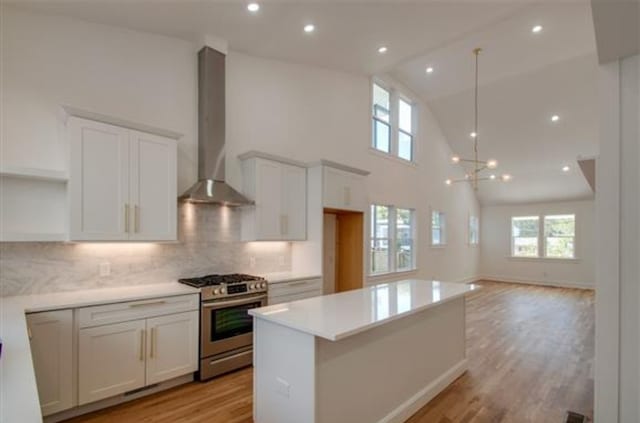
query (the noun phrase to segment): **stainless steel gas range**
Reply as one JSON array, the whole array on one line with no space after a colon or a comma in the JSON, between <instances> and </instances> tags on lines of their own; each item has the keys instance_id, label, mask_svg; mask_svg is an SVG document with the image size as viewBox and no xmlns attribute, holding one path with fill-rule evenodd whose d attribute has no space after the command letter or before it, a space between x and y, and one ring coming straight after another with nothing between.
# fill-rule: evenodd
<instances>
[{"instance_id":1,"label":"stainless steel gas range","mask_svg":"<svg viewBox=\"0 0 640 423\"><path fill-rule=\"evenodd\" d=\"M260 307L267 305L267 293L268 285L265 279L260 277L242 274L230 274L228 275L209 275L202 277L186 279L180 279L179 282L200 288L201 296L201 315L200 360L199 379L204 380L252 364L253 334L253 319L248 313L249 309Z\"/></svg>"}]
</instances>

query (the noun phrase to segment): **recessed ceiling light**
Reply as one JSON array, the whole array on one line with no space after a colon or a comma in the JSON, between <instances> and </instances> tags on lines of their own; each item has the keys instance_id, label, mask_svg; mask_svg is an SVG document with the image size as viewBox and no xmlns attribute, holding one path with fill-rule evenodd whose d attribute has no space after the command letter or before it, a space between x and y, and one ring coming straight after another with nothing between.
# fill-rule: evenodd
<instances>
[{"instance_id":1,"label":"recessed ceiling light","mask_svg":"<svg viewBox=\"0 0 640 423\"><path fill-rule=\"evenodd\" d=\"M477 133L475 132L471 132L470 135L471 138L475 138L477 137Z\"/></svg>"},{"instance_id":2,"label":"recessed ceiling light","mask_svg":"<svg viewBox=\"0 0 640 423\"><path fill-rule=\"evenodd\" d=\"M304 30L306 33L310 33L314 31L315 30L315 26L312 24L308 24L304 26Z\"/></svg>"},{"instance_id":3,"label":"recessed ceiling light","mask_svg":"<svg viewBox=\"0 0 640 423\"><path fill-rule=\"evenodd\" d=\"M451 179L447 179L446 181L445 179L445 183L446 185L450 185L452 184L452 180Z\"/></svg>"},{"instance_id":4,"label":"recessed ceiling light","mask_svg":"<svg viewBox=\"0 0 640 423\"><path fill-rule=\"evenodd\" d=\"M496 175L494 174L492 174L488 177L492 180L495 180L496 179Z\"/></svg>"},{"instance_id":5,"label":"recessed ceiling light","mask_svg":"<svg viewBox=\"0 0 640 423\"><path fill-rule=\"evenodd\" d=\"M389 49L385 46L382 46L378 48L378 53L383 54L387 52L388 50Z\"/></svg>"},{"instance_id":6,"label":"recessed ceiling light","mask_svg":"<svg viewBox=\"0 0 640 423\"><path fill-rule=\"evenodd\" d=\"M247 6L248 11L252 12L256 12L260 9L260 5L257 3L249 3Z\"/></svg>"},{"instance_id":7,"label":"recessed ceiling light","mask_svg":"<svg viewBox=\"0 0 640 423\"><path fill-rule=\"evenodd\" d=\"M452 164L453 163L459 163L461 159L460 158L459 156L455 155L451 157Z\"/></svg>"},{"instance_id":8,"label":"recessed ceiling light","mask_svg":"<svg viewBox=\"0 0 640 423\"><path fill-rule=\"evenodd\" d=\"M429 73L433 73L434 69L433 67L427 67L426 69L426 73L431 74Z\"/></svg>"},{"instance_id":9,"label":"recessed ceiling light","mask_svg":"<svg viewBox=\"0 0 640 423\"><path fill-rule=\"evenodd\" d=\"M498 165L498 164L497 160L493 159L491 159L487 161L486 165L488 169L495 169Z\"/></svg>"},{"instance_id":10,"label":"recessed ceiling light","mask_svg":"<svg viewBox=\"0 0 640 423\"><path fill-rule=\"evenodd\" d=\"M554 115L551 117L551 121L554 122L560 121L558 120L560 119L559 115Z\"/></svg>"},{"instance_id":11,"label":"recessed ceiling light","mask_svg":"<svg viewBox=\"0 0 640 423\"><path fill-rule=\"evenodd\" d=\"M564 172L568 172L570 171L570 167L567 165L566 165L562 167L562 171Z\"/></svg>"},{"instance_id":12,"label":"recessed ceiling light","mask_svg":"<svg viewBox=\"0 0 640 423\"><path fill-rule=\"evenodd\" d=\"M531 31L534 33L539 33L542 31L543 27L540 25L535 25L532 29Z\"/></svg>"}]
</instances>

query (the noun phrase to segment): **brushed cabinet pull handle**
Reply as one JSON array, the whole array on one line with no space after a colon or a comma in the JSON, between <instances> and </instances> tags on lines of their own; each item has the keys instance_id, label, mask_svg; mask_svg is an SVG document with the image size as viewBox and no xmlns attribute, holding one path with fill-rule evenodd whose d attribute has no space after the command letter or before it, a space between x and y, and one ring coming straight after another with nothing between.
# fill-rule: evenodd
<instances>
[{"instance_id":1,"label":"brushed cabinet pull handle","mask_svg":"<svg viewBox=\"0 0 640 423\"><path fill-rule=\"evenodd\" d=\"M151 328L151 332L150 334L151 338L150 347L150 358L152 358L154 357L155 349L155 341L156 343L155 336L155 328Z\"/></svg>"},{"instance_id":2,"label":"brushed cabinet pull handle","mask_svg":"<svg viewBox=\"0 0 640 423\"><path fill-rule=\"evenodd\" d=\"M129 231L129 206L126 202L125 204L125 232L128 233Z\"/></svg>"},{"instance_id":3,"label":"brushed cabinet pull handle","mask_svg":"<svg viewBox=\"0 0 640 423\"><path fill-rule=\"evenodd\" d=\"M139 359L140 361L144 361L144 351L145 335L145 331L143 328L140 333L140 340Z\"/></svg>"},{"instance_id":4,"label":"brushed cabinet pull handle","mask_svg":"<svg viewBox=\"0 0 640 423\"><path fill-rule=\"evenodd\" d=\"M139 232L139 207L140 206L136 205L134 207L134 232L137 233Z\"/></svg>"},{"instance_id":5,"label":"brushed cabinet pull handle","mask_svg":"<svg viewBox=\"0 0 640 423\"><path fill-rule=\"evenodd\" d=\"M161 300L157 301L152 301L140 303L135 303L129 304L130 309L131 308L147 306L158 305L164 304L168 301L164 300Z\"/></svg>"}]
</instances>

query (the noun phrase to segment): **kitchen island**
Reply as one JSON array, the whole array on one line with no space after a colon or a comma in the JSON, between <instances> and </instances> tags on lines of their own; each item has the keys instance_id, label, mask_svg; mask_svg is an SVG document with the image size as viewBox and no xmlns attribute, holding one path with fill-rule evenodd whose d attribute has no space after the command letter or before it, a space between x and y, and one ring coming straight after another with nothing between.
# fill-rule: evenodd
<instances>
[{"instance_id":1,"label":"kitchen island","mask_svg":"<svg viewBox=\"0 0 640 423\"><path fill-rule=\"evenodd\" d=\"M422 280L405 280L369 286L362 289L254 309L249 312L254 318L254 418L256 423L348 423L403 422L466 371L465 332L465 294L476 288L472 285Z\"/></svg>"}]
</instances>

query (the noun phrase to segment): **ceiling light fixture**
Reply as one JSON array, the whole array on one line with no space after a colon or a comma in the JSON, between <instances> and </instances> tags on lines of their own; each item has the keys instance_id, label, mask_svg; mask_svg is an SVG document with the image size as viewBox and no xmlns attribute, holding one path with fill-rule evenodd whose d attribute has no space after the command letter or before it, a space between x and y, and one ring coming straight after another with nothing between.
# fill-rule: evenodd
<instances>
[{"instance_id":1,"label":"ceiling light fixture","mask_svg":"<svg viewBox=\"0 0 640 423\"><path fill-rule=\"evenodd\" d=\"M570 171L570 167L567 165L566 165L562 167L562 171L564 172L568 172Z\"/></svg>"},{"instance_id":2,"label":"ceiling light fixture","mask_svg":"<svg viewBox=\"0 0 640 423\"><path fill-rule=\"evenodd\" d=\"M304 32L309 33L313 32L315 30L315 26L312 24L308 24L304 26Z\"/></svg>"},{"instance_id":3,"label":"ceiling light fixture","mask_svg":"<svg viewBox=\"0 0 640 423\"><path fill-rule=\"evenodd\" d=\"M551 117L551 121L554 122L560 121L558 120L560 119L559 115L554 115Z\"/></svg>"},{"instance_id":4,"label":"ceiling light fixture","mask_svg":"<svg viewBox=\"0 0 640 423\"><path fill-rule=\"evenodd\" d=\"M531 31L534 33L539 33L542 31L543 27L540 25L535 25L532 29Z\"/></svg>"},{"instance_id":5,"label":"ceiling light fixture","mask_svg":"<svg viewBox=\"0 0 640 423\"><path fill-rule=\"evenodd\" d=\"M248 11L251 12L255 13L255 12L259 11L260 7L261 6L257 3L249 3L247 6Z\"/></svg>"},{"instance_id":6,"label":"ceiling light fixture","mask_svg":"<svg viewBox=\"0 0 640 423\"><path fill-rule=\"evenodd\" d=\"M382 46L378 48L378 53L383 54L387 52L388 50L389 49L385 46Z\"/></svg>"},{"instance_id":7,"label":"ceiling light fixture","mask_svg":"<svg viewBox=\"0 0 640 423\"><path fill-rule=\"evenodd\" d=\"M431 74L429 73L433 73L434 69L433 67L427 67L426 69L426 73Z\"/></svg>"},{"instance_id":8,"label":"ceiling light fixture","mask_svg":"<svg viewBox=\"0 0 640 423\"><path fill-rule=\"evenodd\" d=\"M471 165L471 169L466 169L465 176L463 179L447 179L445 182L446 186L461 182L470 182L474 190L477 190L480 181L496 179L496 175L492 174L488 176L483 176L482 172L489 169L491 170L497 168L498 164L497 160L493 159L483 160L479 160L479 139L478 135L479 95L479 65L479 56L482 49L477 48L472 51L475 57L475 80L474 103L474 129L470 135L474 141L474 145L473 150L474 154L472 159L464 159L457 155L451 157L452 163L462 163ZM500 178L504 183L512 179L511 175L507 174L503 174Z\"/></svg>"}]
</instances>

